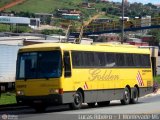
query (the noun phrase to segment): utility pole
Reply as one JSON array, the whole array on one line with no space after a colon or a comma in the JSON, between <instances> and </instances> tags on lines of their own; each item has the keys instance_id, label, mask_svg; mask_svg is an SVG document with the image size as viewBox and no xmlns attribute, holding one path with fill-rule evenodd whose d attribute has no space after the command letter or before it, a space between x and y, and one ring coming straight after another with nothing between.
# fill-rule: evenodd
<instances>
[{"instance_id":1,"label":"utility pole","mask_svg":"<svg viewBox=\"0 0 160 120\"><path fill-rule=\"evenodd\" d=\"M121 19L122 23L122 32L121 35L122 33L121 38L121 44L123 44L124 40L124 0L122 0L122 21Z\"/></svg>"}]
</instances>

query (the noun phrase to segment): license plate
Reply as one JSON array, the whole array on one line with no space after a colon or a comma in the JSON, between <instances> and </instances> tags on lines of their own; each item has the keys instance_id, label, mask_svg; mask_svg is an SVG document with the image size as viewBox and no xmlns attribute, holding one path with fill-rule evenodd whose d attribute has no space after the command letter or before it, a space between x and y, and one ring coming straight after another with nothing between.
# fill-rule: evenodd
<instances>
[{"instance_id":1,"label":"license plate","mask_svg":"<svg viewBox=\"0 0 160 120\"><path fill-rule=\"evenodd\" d=\"M33 101L33 103L42 103L42 101L40 100L37 100Z\"/></svg>"}]
</instances>

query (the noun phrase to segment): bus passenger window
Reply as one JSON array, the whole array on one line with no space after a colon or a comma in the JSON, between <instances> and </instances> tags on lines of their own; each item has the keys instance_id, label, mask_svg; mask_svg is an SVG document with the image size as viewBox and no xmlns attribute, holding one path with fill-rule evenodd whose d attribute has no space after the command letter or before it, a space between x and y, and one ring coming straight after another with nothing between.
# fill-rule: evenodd
<instances>
[{"instance_id":1,"label":"bus passenger window","mask_svg":"<svg viewBox=\"0 0 160 120\"><path fill-rule=\"evenodd\" d=\"M115 67L116 65L115 57L115 53L106 53L107 63L106 61L106 66L109 67Z\"/></svg>"},{"instance_id":2,"label":"bus passenger window","mask_svg":"<svg viewBox=\"0 0 160 120\"><path fill-rule=\"evenodd\" d=\"M134 55L133 59L134 57L134 63L136 67L142 67L141 56L140 54L134 54Z\"/></svg>"},{"instance_id":3,"label":"bus passenger window","mask_svg":"<svg viewBox=\"0 0 160 120\"><path fill-rule=\"evenodd\" d=\"M96 66L95 60L94 57L94 53L92 52L85 52L83 53L84 61L84 66L87 67L92 67Z\"/></svg>"},{"instance_id":4,"label":"bus passenger window","mask_svg":"<svg viewBox=\"0 0 160 120\"><path fill-rule=\"evenodd\" d=\"M134 67L135 65L133 59L133 54L125 54L126 66L129 67Z\"/></svg>"},{"instance_id":5,"label":"bus passenger window","mask_svg":"<svg viewBox=\"0 0 160 120\"><path fill-rule=\"evenodd\" d=\"M80 67L84 66L83 59L83 52L73 51L72 52L72 64L73 68Z\"/></svg>"},{"instance_id":6,"label":"bus passenger window","mask_svg":"<svg viewBox=\"0 0 160 120\"><path fill-rule=\"evenodd\" d=\"M106 63L105 53L101 52L96 52L95 55L96 53L96 58L98 62L97 64L99 64L97 66L101 67L105 67Z\"/></svg>"},{"instance_id":7,"label":"bus passenger window","mask_svg":"<svg viewBox=\"0 0 160 120\"><path fill-rule=\"evenodd\" d=\"M145 67L150 67L151 66L150 63L150 56L148 55L141 55L142 66Z\"/></svg>"},{"instance_id":8,"label":"bus passenger window","mask_svg":"<svg viewBox=\"0 0 160 120\"><path fill-rule=\"evenodd\" d=\"M116 66L119 67L124 67L125 65L125 61L124 54L122 53L117 53L116 56Z\"/></svg>"},{"instance_id":9,"label":"bus passenger window","mask_svg":"<svg viewBox=\"0 0 160 120\"><path fill-rule=\"evenodd\" d=\"M65 51L64 54L64 69L65 71L64 76L66 77L70 77L71 75L71 69L70 56L68 51Z\"/></svg>"}]
</instances>

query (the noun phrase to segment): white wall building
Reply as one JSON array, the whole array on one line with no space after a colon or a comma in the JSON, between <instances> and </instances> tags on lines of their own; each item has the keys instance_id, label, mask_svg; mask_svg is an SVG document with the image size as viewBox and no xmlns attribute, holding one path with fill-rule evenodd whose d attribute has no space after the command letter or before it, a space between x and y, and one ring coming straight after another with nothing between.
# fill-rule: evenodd
<instances>
[{"instance_id":1,"label":"white wall building","mask_svg":"<svg viewBox=\"0 0 160 120\"><path fill-rule=\"evenodd\" d=\"M151 26L151 16L145 16L147 17L142 17L141 20L141 27L150 26Z\"/></svg>"},{"instance_id":2,"label":"white wall building","mask_svg":"<svg viewBox=\"0 0 160 120\"><path fill-rule=\"evenodd\" d=\"M23 24L27 25L32 28L34 28L32 29L36 28L40 26L40 19L38 18L32 18L22 17L18 17L4 16L0 16L0 23L11 24Z\"/></svg>"}]
</instances>

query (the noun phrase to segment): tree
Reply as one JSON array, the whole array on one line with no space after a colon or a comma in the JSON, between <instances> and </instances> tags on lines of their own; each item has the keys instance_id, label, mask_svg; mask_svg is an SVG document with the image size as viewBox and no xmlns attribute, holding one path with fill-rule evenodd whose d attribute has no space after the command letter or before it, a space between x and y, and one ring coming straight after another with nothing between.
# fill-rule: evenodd
<instances>
[{"instance_id":1,"label":"tree","mask_svg":"<svg viewBox=\"0 0 160 120\"><path fill-rule=\"evenodd\" d=\"M52 19L50 18L52 17L47 17L45 21L45 23L50 25Z\"/></svg>"},{"instance_id":2,"label":"tree","mask_svg":"<svg viewBox=\"0 0 160 120\"><path fill-rule=\"evenodd\" d=\"M54 34L65 35L64 31L61 29L55 29L53 30L45 29L41 31L41 33L47 35Z\"/></svg>"},{"instance_id":3,"label":"tree","mask_svg":"<svg viewBox=\"0 0 160 120\"><path fill-rule=\"evenodd\" d=\"M34 18L35 16L35 14L27 11L28 12L19 11L21 12L17 12L16 15L17 16L21 17L25 17ZM13 10L12 12L14 12Z\"/></svg>"},{"instance_id":4,"label":"tree","mask_svg":"<svg viewBox=\"0 0 160 120\"><path fill-rule=\"evenodd\" d=\"M150 7L154 9L158 8L157 7L151 3L147 3L149 4L144 5Z\"/></svg>"},{"instance_id":5,"label":"tree","mask_svg":"<svg viewBox=\"0 0 160 120\"><path fill-rule=\"evenodd\" d=\"M106 12L108 10L106 8L102 8L101 11Z\"/></svg>"},{"instance_id":6,"label":"tree","mask_svg":"<svg viewBox=\"0 0 160 120\"><path fill-rule=\"evenodd\" d=\"M148 32L149 35L153 35L155 37L155 41L159 43L160 43L160 29L155 29Z\"/></svg>"}]
</instances>

